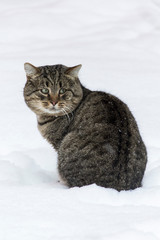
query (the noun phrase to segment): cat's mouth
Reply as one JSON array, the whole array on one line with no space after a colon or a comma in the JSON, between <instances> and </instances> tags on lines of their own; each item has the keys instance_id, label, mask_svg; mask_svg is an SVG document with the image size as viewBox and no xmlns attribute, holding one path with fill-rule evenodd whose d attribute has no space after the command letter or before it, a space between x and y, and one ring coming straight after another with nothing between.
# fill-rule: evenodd
<instances>
[{"instance_id":1,"label":"cat's mouth","mask_svg":"<svg viewBox=\"0 0 160 240\"><path fill-rule=\"evenodd\" d=\"M48 113L50 115L62 116L63 115L68 115L69 112L71 112L69 107L66 106L66 104L59 102L55 103L54 101L54 103L50 103L46 106L43 105L43 111L44 113Z\"/></svg>"},{"instance_id":2,"label":"cat's mouth","mask_svg":"<svg viewBox=\"0 0 160 240\"><path fill-rule=\"evenodd\" d=\"M60 109L60 107L58 103L52 102L49 107L49 109L55 111L59 111Z\"/></svg>"},{"instance_id":3,"label":"cat's mouth","mask_svg":"<svg viewBox=\"0 0 160 240\"><path fill-rule=\"evenodd\" d=\"M46 102L42 102L41 104L44 110L45 109L52 111L56 111L59 110L59 106L58 102L52 102L44 101Z\"/></svg>"},{"instance_id":4,"label":"cat's mouth","mask_svg":"<svg viewBox=\"0 0 160 240\"><path fill-rule=\"evenodd\" d=\"M60 102L52 103L48 101L42 101L44 102L38 101L27 101L27 103L32 110L38 115L42 114L57 116L61 116L68 115L71 111L72 113L71 107L64 103L65 102Z\"/></svg>"},{"instance_id":5,"label":"cat's mouth","mask_svg":"<svg viewBox=\"0 0 160 240\"><path fill-rule=\"evenodd\" d=\"M44 108L44 106L42 111L44 111L42 112L50 115L56 115L62 112L61 111L61 110L54 107L48 108Z\"/></svg>"}]
</instances>

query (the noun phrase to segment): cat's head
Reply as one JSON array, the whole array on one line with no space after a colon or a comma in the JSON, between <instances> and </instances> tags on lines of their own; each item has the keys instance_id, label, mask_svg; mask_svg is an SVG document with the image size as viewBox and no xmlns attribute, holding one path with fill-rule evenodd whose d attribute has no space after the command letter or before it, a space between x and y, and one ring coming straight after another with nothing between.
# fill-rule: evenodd
<instances>
[{"instance_id":1,"label":"cat's head","mask_svg":"<svg viewBox=\"0 0 160 240\"><path fill-rule=\"evenodd\" d=\"M78 73L81 67L81 65L76 66L72 67L67 67L63 65L57 65L36 67L29 63L25 63L24 66L27 78L27 81L24 88L24 95L25 101L29 108L33 111L38 115L46 115L61 116L71 112L78 106L83 96L82 88L78 78Z\"/></svg>"}]
</instances>

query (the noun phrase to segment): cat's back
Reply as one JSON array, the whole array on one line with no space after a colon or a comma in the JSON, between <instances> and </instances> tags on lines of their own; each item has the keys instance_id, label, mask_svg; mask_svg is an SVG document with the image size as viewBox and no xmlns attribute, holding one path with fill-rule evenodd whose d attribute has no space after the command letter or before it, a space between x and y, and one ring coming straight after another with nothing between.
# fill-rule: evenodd
<instances>
[{"instance_id":1,"label":"cat's back","mask_svg":"<svg viewBox=\"0 0 160 240\"><path fill-rule=\"evenodd\" d=\"M79 135L82 135L82 139L87 140L85 139L90 139L98 145L102 145L107 142L107 144L111 144L114 149L124 158L131 153L134 154L135 149L141 149L139 152L146 154L145 146L143 142L135 119L133 115L126 104L119 99L113 95L103 92L97 91L93 91L86 97L77 111L72 127L76 130Z\"/></svg>"},{"instance_id":2,"label":"cat's back","mask_svg":"<svg viewBox=\"0 0 160 240\"><path fill-rule=\"evenodd\" d=\"M120 128L126 123L128 127L132 124L133 126L137 128L137 125L133 116L127 105L119 99L113 95L104 92L98 91L91 91L85 98L82 102L78 109L77 109L74 121L74 124L78 124L87 126L86 125L87 121L88 123L88 127L95 127L96 123L98 123L104 125L111 125L113 126L120 127L119 130L121 130Z\"/></svg>"},{"instance_id":3,"label":"cat's back","mask_svg":"<svg viewBox=\"0 0 160 240\"><path fill-rule=\"evenodd\" d=\"M133 189L137 187L140 187L146 164L147 158L146 149L141 137L135 120L127 105L117 98L112 95L102 92L95 91L87 94L76 111L69 132L62 142L59 151L59 171L63 179L65 179L67 173L67 180L70 186L81 186L93 183L106 187L110 187L119 190Z\"/></svg>"}]
</instances>

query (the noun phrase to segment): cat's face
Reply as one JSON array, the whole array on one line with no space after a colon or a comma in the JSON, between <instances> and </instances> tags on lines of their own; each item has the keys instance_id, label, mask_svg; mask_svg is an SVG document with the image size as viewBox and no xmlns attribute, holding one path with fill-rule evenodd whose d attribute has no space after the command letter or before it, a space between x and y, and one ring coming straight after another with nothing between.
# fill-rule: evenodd
<instances>
[{"instance_id":1,"label":"cat's face","mask_svg":"<svg viewBox=\"0 0 160 240\"><path fill-rule=\"evenodd\" d=\"M81 67L81 65L76 66L71 68L61 65L57 65L40 67L36 67L28 63L24 65L27 77L27 81L24 88L24 95L25 101L29 108L38 115L46 115L61 116L71 112L77 107L80 102L82 98L82 89L78 77L78 73Z\"/></svg>"}]
</instances>

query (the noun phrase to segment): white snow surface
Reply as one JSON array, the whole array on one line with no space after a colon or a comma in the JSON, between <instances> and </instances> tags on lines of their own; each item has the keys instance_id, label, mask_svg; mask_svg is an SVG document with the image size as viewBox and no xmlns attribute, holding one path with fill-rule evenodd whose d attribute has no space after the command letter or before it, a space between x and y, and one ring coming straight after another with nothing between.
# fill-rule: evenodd
<instances>
[{"instance_id":1,"label":"white snow surface","mask_svg":"<svg viewBox=\"0 0 160 240\"><path fill-rule=\"evenodd\" d=\"M0 114L0 240L119 240L160 240L160 106L160 0L83 0L79 1L69 0L40 0L36 1L30 0L6 0L0 2L0 87L1 91ZM112 93L128 104L138 123L140 131L148 151L148 163L143 182L143 187L132 191L124 191L118 192L112 189L107 189L93 185L82 187L68 188L59 182L57 170L57 155L53 148L42 138L37 129L36 116L26 106L23 99L23 89L26 79L23 67L24 62L30 62L36 66L56 64L60 63L69 66L83 64L80 74L81 82L87 87L93 90L100 90Z\"/></svg>"}]
</instances>

